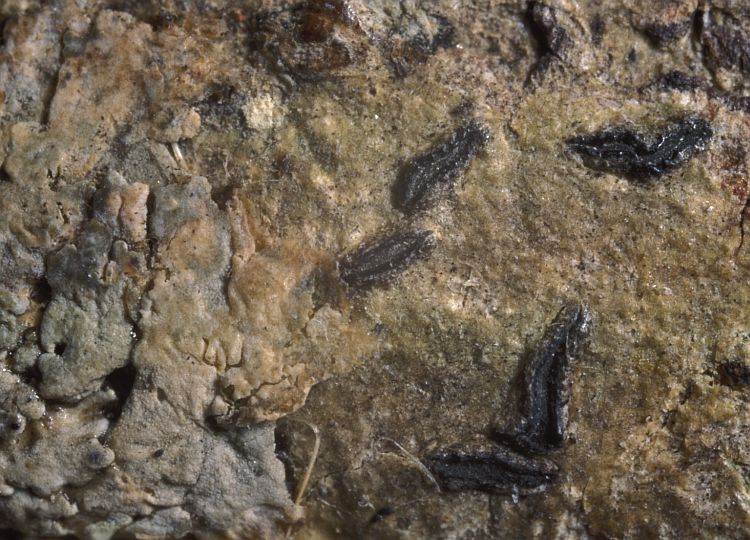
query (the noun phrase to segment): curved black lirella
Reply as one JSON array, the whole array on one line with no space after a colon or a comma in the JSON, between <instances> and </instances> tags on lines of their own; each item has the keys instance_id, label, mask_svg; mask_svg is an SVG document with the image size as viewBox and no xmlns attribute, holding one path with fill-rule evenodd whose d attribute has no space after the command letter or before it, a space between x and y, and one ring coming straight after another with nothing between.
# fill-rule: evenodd
<instances>
[{"instance_id":1,"label":"curved black lirella","mask_svg":"<svg viewBox=\"0 0 750 540\"><path fill-rule=\"evenodd\" d=\"M568 148L582 157L585 165L593 169L622 175L634 180L645 180L660 176L677 168L688 160L695 154L705 149L713 134L713 130L707 121L699 117L689 116L666 127L655 137L635 132L625 127L610 128L590 134L570 138L566 142Z\"/></svg>"},{"instance_id":2,"label":"curved black lirella","mask_svg":"<svg viewBox=\"0 0 750 540\"><path fill-rule=\"evenodd\" d=\"M430 194L441 186L451 184L468 168L472 159L489 141L489 131L477 122L473 120L454 131L445 141L434 146L424 153L410 160L401 170L393 191L394 205L408 215L424 207Z\"/></svg>"},{"instance_id":3,"label":"curved black lirella","mask_svg":"<svg viewBox=\"0 0 750 540\"><path fill-rule=\"evenodd\" d=\"M512 447L525 452L542 453L561 448L565 438L565 420L564 407L566 400L565 382L570 360L576 353L581 343L588 334L591 324L591 315L587 308L579 304L573 304L565 307L559 312L544 334L541 343L532 356L523 373L525 395L521 421L512 433L496 433L496 439Z\"/></svg>"}]
</instances>

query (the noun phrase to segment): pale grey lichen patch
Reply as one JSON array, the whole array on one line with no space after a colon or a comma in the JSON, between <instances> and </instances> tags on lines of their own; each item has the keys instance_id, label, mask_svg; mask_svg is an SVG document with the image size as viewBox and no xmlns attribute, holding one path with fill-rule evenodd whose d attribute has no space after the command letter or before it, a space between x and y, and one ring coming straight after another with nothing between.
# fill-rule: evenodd
<instances>
[{"instance_id":1,"label":"pale grey lichen patch","mask_svg":"<svg viewBox=\"0 0 750 540\"><path fill-rule=\"evenodd\" d=\"M43 353L37 361L42 377L40 391L46 398L74 400L98 388L105 376L128 362L134 335L132 312L128 313L127 297L140 297L138 276L145 270L145 259L139 252L130 252L126 242L118 238L138 239L145 231L145 218L123 219L124 212L145 213L144 189L138 185L128 186L120 176L114 174L109 177L107 184L95 194L92 220L88 222L74 244L65 245L47 258L47 280L53 292L53 297L45 310L40 329L40 342Z\"/></svg>"},{"instance_id":2,"label":"pale grey lichen patch","mask_svg":"<svg viewBox=\"0 0 750 540\"><path fill-rule=\"evenodd\" d=\"M41 419L46 409L43 402L32 387L24 383L14 374L0 369L0 441L14 440L24 432L27 422Z\"/></svg>"},{"instance_id":3,"label":"pale grey lichen patch","mask_svg":"<svg viewBox=\"0 0 750 540\"><path fill-rule=\"evenodd\" d=\"M127 514L121 513L113 513L108 515L103 520L94 522L86 526L84 530L84 537L88 540L109 540L121 529L129 525L133 522L133 518Z\"/></svg>"},{"instance_id":4,"label":"pale grey lichen patch","mask_svg":"<svg viewBox=\"0 0 750 540\"><path fill-rule=\"evenodd\" d=\"M119 468L107 471L101 480L92 485L83 499L86 510L99 511L121 511L150 514L152 506L166 507L181 505L189 488L197 482L204 459L202 450L209 433L173 407L166 397L172 389L150 386L145 375L139 375L133 390L132 398L110 436L109 443L117 456ZM147 429L143 426L159 426L158 430Z\"/></svg>"},{"instance_id":5,"label":"pale grey lichen patch","mask_svg":"<svg viewBox=\"0 0 750 540\"><path fill-rule=\"evenodd\" d=\"M25 531L30 535L38 537L61 537L72 531L62 523L66 519L74 516L79 512L76 503L71 501L62 493L49 496L38 496L27 489L15 489L11 496L0 496L0 521L3 525Z\"/></svg>"},{"instance_id":6,"label":"pale grey lichen patch","mask_svg":"<svg viewBox=\"0 0 750 540\"><path fill-rule=\"evenodd\" d=\"M102 446L98 438L104 435L110 422L96 412L114 399L113 392L102 392L93 395L73 407L50 411L42 418L30 419L23 433L13 439L3 441L3 451L0 455L0 469L4 483L16 489L21 488L47 498L60 493L65 486L83 485L95 476L97 470L108 466L114 458L112 451ZM44 429L45 437L38 437L38 431ZM0 497L0 505L8 501Z\"/></svg>"},{"instance_id":7,"label":"pale grey lichen patch","mask_svg":"<svg viewBox=\"0 0 750 540\"><path fill-rule=\"evenodd\" d=\"M211 198L207 180L196 176L183 184L154 189L153 213L149 216L150 237L154 240L154 278L139 310L139 332L143 335L132 355L137 374L131 393L118 422L107 436L108 444L115 454L117 467L108 468L88 485L80 500L83 510L95 514L114 514L120 512L148 517L136 520L125 529L131 534L150 534L155 531L187 531L200 522L200 529L213 532L257 530L268 532L295 513L285 485L283 468L274 453L273 426L269 425L235 433L214 431L204 420L215 391L217 368L204 362L206 343L196 329L208 335L219 332L228 312L222 279L228 268L231 255L229 225Z\"/></svg>"},{"instance_id":8,"label":"pale grey lichen patch","mask_svg":"<svg viewBox=\"0 0 750 540\"><path fill-rule=\"evenodd\" d=\"M26 328L22 316L38 304L32 298L35 286L43 276L44 268L44 263L40 254L28 249L13 236L2 230L0 225L0 349L11 350L18 346L22 333Z\"/></svg>"},{"instance_id":9,"label":"pale grey lichen patch","mask_svg":"<svg viewBox=\"0 0 750 540\"><path fill-rule=\"evenodd\" d=\"M164 398L164 390L149 388L143 381L134 388L134 398L111 435L110 442L120 464L119 468L111 468L89 485L82 499L82 509L96 514L122 512L149 516L125 529L130 532L157 530L180 531L190 523L190 518L199 519L203 530L215 532L252 530L273 531L276 521L283 521L297 515L284 484L284 469L274 454L273 426L269 425L246 429L236 433L215 432L187 418ZM161 426L158 431L143 430L143 426ZM154 511L168 506L169 511Z\"/></svg>"},{"instance_id":10,"label":"pale grey lichen patch","mask_svg":"<svg viewBox=\"0 0 750 540\"><path fill-rule=\"evenodd\" d=\"M38 358L38 366L42 376L40 391L45 398L60 399L74 399L96 389L107 374L124 365L128 360L132 338L132 325L126 321L122 302L123 286L110 287L102 296L80 290L75 300L60 295L55 297L46 309L41 329L41 345L45 352Z\"/></svg>"},{"instance_id":11,"label":"pale grey lichen patch","mask_svg":"<svg viewBox=\"0 0 750 540\"><path fill-rule=\"evenodd\" d=\"M192 528L191 514L180 507L175 507L158 510L148 517L138 520L123 529L126 532L134 535L137 537L160 538L164 538L172 536L176 537L180 537L188 533Z\"/></svg>"},{"instance_id":12,"label":"pale grey lichen patch","mask_svg":"<svg viewBox=\"0 0 750 540\"><path fill-rule=\"evenodd\" d=\"M0 288L0 529L10 527L36 536L82 535L89 538L175 536L189 532L218 537L231 530L239 538L254 530L266 537L278 533L281 524L300 516L287 491L283 467L275 455L273 424L226 432L207 424L207 411L216 394L217 374L227 366L205 357L209 341L233 362L237 355L223 336L238 336L226 300L234 246L227 212L212 200L213 186L207 178L182 171L187 159L161 143L182 144L200 133L201 117L188 102L202 95L209 81L205 53L212 47L210 38L193 45L189 33L160 33L126 13L102 9L90 13L86 3L70 2L8 23L8 44L0 57L0 80L10 86L0 94ZM137 141L150 152L160 173L113 155L112 142ZM185 95L181 84L191 79L195 89ZM128 163L134 166L115 171L111 163Z\"/></svg>"},{"instance_id":13,"label":"pale grey lichen patch","mask_svg":"<svg viewBox=\"0 0 750 540\"><path fill-rule=\"evenodd\" d=\"M0 347L7 349L13 348L20 336L22 328L17 322L16 317L11 313L5 310L0 310Z\"/></svg>"},{"instance_id":14,"label":"pale grey lichen patch","mask_svg":"<svg viewBox=\"0 0 750 540\"><path fill-rule=\"evenodd\" d=\"M204 449L205 458L199 479L186 498L185 508L211 531L222 532L229 537L247 537L272 538L279 524L299 516L291 502L284 483L284 468L275 455L274 425L268 424L251 428L245 428L224 437L215 436L207 439Z\"/></svg>"}]
</instances>

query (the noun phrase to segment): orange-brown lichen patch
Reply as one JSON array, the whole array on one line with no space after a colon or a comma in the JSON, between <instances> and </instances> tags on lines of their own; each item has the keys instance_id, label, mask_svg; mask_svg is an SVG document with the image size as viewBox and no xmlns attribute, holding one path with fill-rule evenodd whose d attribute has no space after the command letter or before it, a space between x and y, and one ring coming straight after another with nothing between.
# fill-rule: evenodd
<instances>
[{"instance_id":1,"label":"orange-brown lichen patch","mask_svg":"<svg viewBox=\"0 0 750 540\"><path fill-rule=\"evenodd\" d=\"M223 349L235 352L224 355L229 366L220 379L224 395L237 406L235 422L246 423L275 419L296 409L302 405L311 386L335 373L351 369L372 347L372 339L336 305L336 296L326 297L328 290L321 290L322 277L332 266L330 256L291 240L271 242L255 229L263 248L255 253L254 222L248 206L235 198L231 207L232 241L234 252L227 296L232 324L242 335L242 345L230 344Z\"/></svg>"}]
</instances>

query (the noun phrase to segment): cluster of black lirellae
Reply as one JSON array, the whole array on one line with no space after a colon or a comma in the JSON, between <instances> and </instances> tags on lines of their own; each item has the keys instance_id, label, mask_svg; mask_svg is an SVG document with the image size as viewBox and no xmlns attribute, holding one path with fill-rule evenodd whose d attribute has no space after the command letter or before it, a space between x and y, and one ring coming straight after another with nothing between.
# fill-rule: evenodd
<instances>
[{"instance_id":1,"label":"cluster of black lirellae","mask_svg":"<svg viewBox=\"0 0 750 540\"><path fill-rule=\"evenodd\" d=\"M667 126L656 136L637 133L626 127L614 127L590 134L573 137L567 140L568 148L582 157L585 164L593 169L619 174L634 180L646 181L672 171L687 161L696 153L705 149L714 132L706 120L695 116L688 116ZM461 174L465 172L476 155L490 139L487 128L472 120L457 129L442 142L407 162L401 169L393 189L393 204L407 216L412 216L435 200L436 195L447 192ZM373 241L369 241L343 258L339 264L341 279L353 288L365 289L388 280L405 269L409 264L430 254L435 244L430 231L418 230L402 230Z\"/></svg>"},{"instance_id":2,"label":"cluster of black lirellae","mask_svg":"<svg viewBox=\"0 0 750 540\"><path fill-rule=\"evenodd\" d=\"M408 216L412 216L418 211L426 208L436 194L450 188L455 181L469 166L471 161L490 139L488 130L473 120L455 130L445 141L436 145L425 153L410 160L402 169L393 190L393 204ZM435 245L431 231L417 230L400 230L381 239L369 241L343 258L339 263L339 273L343 281L353 288L364 289L386 281L402 271L411 263L430 254Z\"/></svg>"},{"instance_id":3,"label":"cluster of black lirellae","mask_svg":"<svg viewBox=\"0 0 750 540\"><path fill-rule=\"evenodd\" d=\"M539 456L562 448L565 438L566 377L570 359L574 357L590 328L591 318L589 311L581 305L573 304L562 309L545 332L541 343L531 357L523 373L524 396L521 420L512 432L496 432L493 437L498 444L471 450L461 449L447 449L430 456L425 463L447 489L475 489L489 491L506 491L510 489L529 490L540 488L554 480L557 475L557 466Z\"/></svg>"},{"instance_id":4,"label":"cluster of black lirellae","mask_svg":"<svg viewBox=\"0 0 750 540\"><path fill-rule=\"evenodd\" d=\"M557 477L557 467L543 456L563 447L565 437L566 377L569 365L590 328L591 315L583 305L573 304L563 308L546 331L540 345L530 358L523 375L524 398L520 423L513 432L494 432L494 443L478 448L445 449L426 457L425 464L446 489L474 489L492 491L522 490L531 491L544 487ZM713 134L710 124L698 117L688 116L668 126L657 136L641 135L622 126L568 139L567 147L582 157L586 166L640 180L656 177L675 169L707 145ZM448 191L489 139L489 131L475 121L469 121L426 152L410 160L401 170L393 190L393 204L408 217L427 207L437 195ZM377 240L369 241L343 257L338 264L340 278L352 289L364 291L375 285L384 284L415 261L429 256L436 246L431 231L414 229L395 232Z\"/></svg>"},{"instance_id":5,"label":"cluster of black lirellae","mask_svg":"<svg viewBox=\"0 0 750 540\"><path fill-rule=\"evenodd\" d=\"M579 305L571 305L562 310L547 331L542 344L531 359L524 374L525 394L522 420L513 433L496 433L497 444L474 450L443 450L426 458L426 464L447 489L477 489L503 491L510 489L533 490L554 480L557 470L555 465L535 456L561 447L565 437L564 405L565 401L564 382L569 358L574 355L589 326L590 317L587 310ZM409 217L427 207L439 193L444 193L467 168L489 139L489 130L474 121L469 121L426 152L412 159L402 167L393 191L394 205ZM402 230L373 241L369 241L339 260L339 276L351 289L366 290L373 286L385 283L417 260L429 256L436 244L430 230Z\"/></svg>"}]
</instances>

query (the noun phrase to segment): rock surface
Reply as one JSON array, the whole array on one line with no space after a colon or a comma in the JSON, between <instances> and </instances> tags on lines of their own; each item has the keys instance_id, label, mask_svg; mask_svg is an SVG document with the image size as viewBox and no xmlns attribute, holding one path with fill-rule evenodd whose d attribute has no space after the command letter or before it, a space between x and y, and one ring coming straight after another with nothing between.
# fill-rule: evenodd
<instances>
[{"instance_id":1,"label":"rock surface","mask_svg":"<svg viewBox=\"0 0 750 540\"><path fill-rule=\"evenodd\" d=\"M5 0L0 12L0 536L108 538L703 538L750 536L750 194L748 189L750 10L736 0L426 2L318 0ZM554 445L529 445L518 456L493 439L493 433L512 433L537 398L560 431ZM587 341L576 348L553 325L562 307L585 305ZM444 490L426 466L436 454L451 484ZM523 372L531 357L547 371L524 383ZM544 336L555 336L554 363L545 359ZM533 491L513 482L533 471Z\"/></svg>"}]
</instances>

